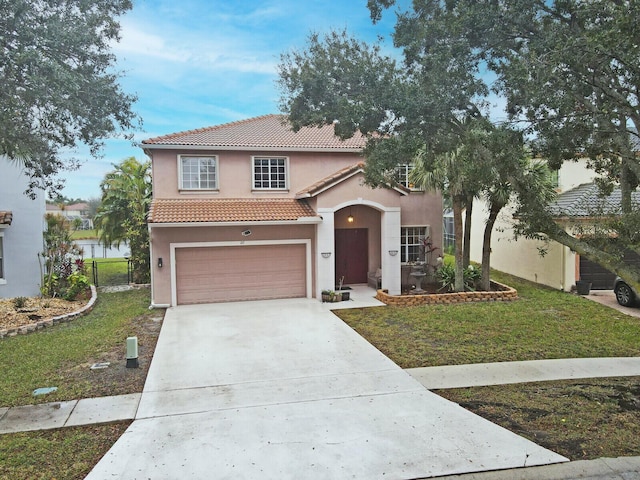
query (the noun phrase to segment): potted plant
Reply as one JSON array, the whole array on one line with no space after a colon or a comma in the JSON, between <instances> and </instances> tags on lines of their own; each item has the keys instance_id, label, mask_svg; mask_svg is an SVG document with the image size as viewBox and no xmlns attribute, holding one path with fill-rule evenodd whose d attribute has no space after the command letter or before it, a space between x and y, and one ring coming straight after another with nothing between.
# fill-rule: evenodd
<instances>
[{"instance_id":1,"label":"potted plant","mask_svg":"<svg viewBox=\"0 0 640 480\"><path fill-rule=\"evenodd\" d=\"M321 294L322 296L322 302L332 302L336 301L334 300L336 293L332 290L322 290Z\"/></svg>"},{"instance_id":2,"label":"potted plant","mask_svg":"<svg viewBox=\"0 0 640 480\"><path fill-rule=\"evenodd\" d=\"M350 298L350 292L347 290L342 290L343 286L344 278L344 276L341 276L338 283L337 290L335 293L336 296L339 297L338 299L333 301L340 301L349 300Z\"/></svg>"}]
</instances>

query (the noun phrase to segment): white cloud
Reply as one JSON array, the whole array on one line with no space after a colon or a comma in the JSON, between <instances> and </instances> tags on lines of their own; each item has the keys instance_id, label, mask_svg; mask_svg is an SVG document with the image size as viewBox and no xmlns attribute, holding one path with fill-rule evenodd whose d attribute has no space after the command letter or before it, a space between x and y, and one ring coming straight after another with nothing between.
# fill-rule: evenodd
<instances>
[{"instance_id":1,"label":"white cloud","mask_svg":"<svg viewBox=\"0 0 640 480\"><path fill-rule=\"evenodd\" d=\"M184 62L188 61L189 51L183 51L168 46L165 38L158 35L145 32L139 28L132 22L126 20L121 23L122 29L120 42L114 46L114 52L120 56L139 55L175 62Z\"/></svg>"}]
</instances>

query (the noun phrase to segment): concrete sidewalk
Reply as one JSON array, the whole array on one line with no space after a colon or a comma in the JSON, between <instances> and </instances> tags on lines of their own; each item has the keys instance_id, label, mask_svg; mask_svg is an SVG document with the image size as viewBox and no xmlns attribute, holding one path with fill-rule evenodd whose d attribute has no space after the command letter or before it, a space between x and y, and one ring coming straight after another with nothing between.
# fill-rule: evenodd
<instances>
[{"instance_id":1,"label":"concrete sidewalk","mask_svg":"<svg viewBox=\"0 0 640 480\"><path fill-rule=\"evenodd\" d=\"M566 359L495 363L417 368L404 370L428 389L444 389L532 382L589 378L640 376L640 357L615 357L609 358ZM135 419L142 393L58 402L8 408L4 407L0 408L0 434L59 428L63 427L105 423ZM186 393L178 390L166 394L172 396ZM141 410L139 417L150 416Z\"/></svg>"},{"instance_id":2,"label":"concrete sidewalk","mask_svg":"<svg viewBox=\"0 0 640 480\"><path fill-rule=\"evenodd\" d=\"M546 381L592 378L635 376L640 376L640 357L613 357L605 358L562 359L492 363L415 368L404 370L428 389L445 389Z\"/></svg>"},{"instance_id":3,"label":"concrete sidewalk","mask_svg":"<svg viewBox=\"0 0 640 480\"><path fill-rule=\"evenodd\" d=\"M142 393L94 398L14 407L10 408L0 408L0 434L52 429L66 427L94 424L102 424L134 419L136 414Z\"/></svg>"}]
</instances>

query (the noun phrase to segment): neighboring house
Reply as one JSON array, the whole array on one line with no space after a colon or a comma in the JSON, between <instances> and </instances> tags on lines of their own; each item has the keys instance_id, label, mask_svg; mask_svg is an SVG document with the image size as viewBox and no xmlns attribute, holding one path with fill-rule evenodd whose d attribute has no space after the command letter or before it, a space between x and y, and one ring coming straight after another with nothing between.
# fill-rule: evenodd
<instances>
[{"instance_id":1,"label":"neighboring house","mask_svg":"<svg viewBox=\"0 0 640 480\"><path fill-rule=\"evenodd\" d=\"M83 202L84 203L79 203L67 205L63 205L47 203L46 208L47 213L57 214L65 217L72 223L79 219L80 229L85 230L93 228L93 223L90 217L90 208L88 204Z\"/></svg>"},{"instance_id":2,"label":"neighboring house","mask_svg":"<svg viewBox=\"0 0 640 480\"><path fill-rule=\"evenodd\" d=\"M333 289L340 278L344 276L344 284L366 284L372 273L381 270L381 287L399 295L401 288L401 264L416 257L423 236L431 236L437 246L442 246L442 200L440 194L416 191L403 184L384 189L372 189L363 185L363 150L365 139L359 136L343 141L334 136L333 126L304 128L295 134L281 115L268 115L242 121L149 139L141 145L152 161L153 199L149 215L152 267L152 306L243 300L297 297L320 298L322 289Z\"/></svg>"},{"instance_id":3,"label":"neighboring house","mask_svg":"<svg viewBox=\"0 0 640 480\"><path fill-rule=\"evenodd\" d=\"M565 291L571 291L577 280L585 280L591 282L594 289L612 289L615 276L596 264L577 254L567 247L556 242L545 242L521 238L516 241L513 236L513 209L505 208L493 230L492 241L491 266L497 270ZM587 159L581 159L575 162L564 162L557 176L557 190L559 194L556 204L550 207L557 215L558 222L570 230L572 221L589 222L589 210L597 203L597 186L592 183L596 176L595 172L587 167ZM486 215L486 205L481 201L474 205L472 220L472 239L471 260L481 262L482 238ZM615 194L608 200L615 202ZM546 253L542 256L541 249Z\"/></svg>"},{"instance_id":4,"label":"neighboring house","mask_svg":"<svg viewBox=\"0 0 640 480\"><path fill-rule=\"evenodd\" d=\"M34 201L24 194L28 186L28 179L23 173L19 165L12 163L5 158L0 158L0 298L11 298L19 296L37 296L40 292L39 288L41 279L38 255L43 249L43 237L45 205L44 194L40 192Z\"/></svg>"}]
</instances>

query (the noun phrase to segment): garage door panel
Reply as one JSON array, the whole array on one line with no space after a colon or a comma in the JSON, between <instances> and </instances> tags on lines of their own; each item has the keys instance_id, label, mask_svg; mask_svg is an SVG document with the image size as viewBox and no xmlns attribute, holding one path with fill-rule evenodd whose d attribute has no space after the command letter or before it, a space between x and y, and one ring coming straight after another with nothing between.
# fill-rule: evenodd
<instances>
[{"instance_id":1,"label":"garage door panel","mask_svg":"<svg viewBox=\"0 0 640 480\"><path fill-rule=\"evenodd\" d=\"M193 247L176 249L176 279L178 304L205 303L213 302L247 300L302 297L306 296L306 244L301 244L285 245L259 245L224 247Z\"/></svg>"}]
</instances>

